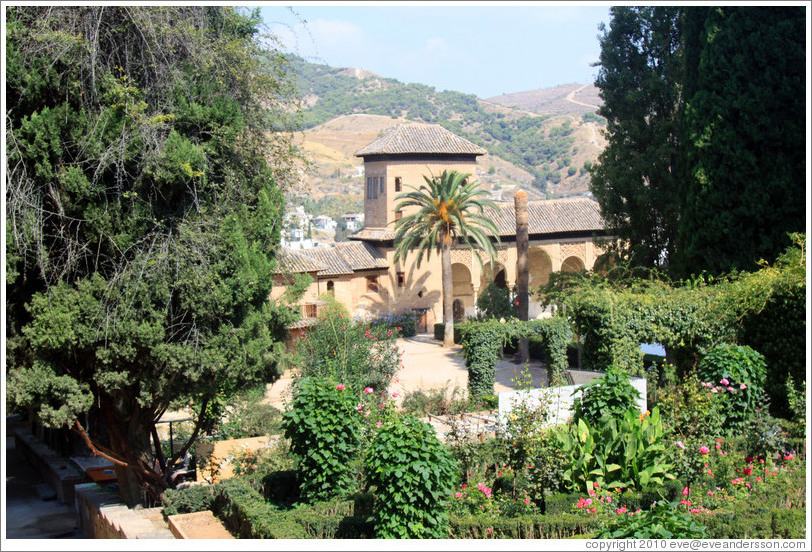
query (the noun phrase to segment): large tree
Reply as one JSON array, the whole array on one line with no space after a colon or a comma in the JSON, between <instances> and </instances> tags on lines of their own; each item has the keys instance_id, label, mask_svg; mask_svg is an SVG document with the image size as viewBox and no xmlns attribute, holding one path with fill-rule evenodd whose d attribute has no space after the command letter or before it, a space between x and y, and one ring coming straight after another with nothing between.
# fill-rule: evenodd
<instances>
[{"instance_id":1,"label":"large tree","mask_svg":"<svg viewBox=\"0 0 812 552\"><path fill-rule=\"evenodd\" d=\"M604 102L599 114L607 118L608 145L595 166L591 187L606 220L624 242L623 250L635 265L665 268L679 278L706 270L713 273L755 269L760 258L773 259L791 243L786 233L803 231L805 224L805 98L805 12L803 7L658 7L612 7L610 29L601 37L600 72L596 82Z\"/></svg>"},{"instance_id":2,"label":"large tree","mask_svg":"<svg viewBox=\"0 0 812 552\"><path fill-rule=\"evenodd\" d=\"M159 498L186 446L170 458L163 457L155 424L174 399L193 396L203 407L223 388L237 390L276 378L286 314L268 302L274 250L278 243L282 200L281 186L295 157L290 134L292 92L283 59L259 33L259 15L222 7L44 7L22 6L7 10L7 235L7 396L11 409L31 408L42 424L76 430L91 450L114 461L123 499L133 505L146 496Z\"/></svg>"},{"instance_id":3,"label":"large tree","mask_svg":"<svg viewBox=\"0 0 812 552\"><path fill-rule=\"evenodd\" d=\"M498 240L499 233L493 222L483 213L486 207L496 207L493 202L485 198L487 192L479 187L477 182L469 179L471 175L453 171L443 171L439 177L424 176L425 184L397 196L398 204L395 210L412 210L413 212L396 221L395 232L395 264L405 259L412 254L418 268L424 257L428 258L434 250L441 258L444 332L444 347L452 347L454 343L453 318L453 288L451 258L451 247L456 243L466 243L474 252L481 263L480 251L486 253L491 260L497 255L487 230Z\"/></svg>"},{"instance_id":4,"label":"large tree","mask_svg":"<svg viewBox=\"0 0 812 552\"><path fill-rule=\"evenodd\" d=\"M724 6L689 10L686 14L685 39L686 73L685 81L686 181L690 183L682 199L678 261L682 272L705 270L715 273L733 269L755 270L760 259L774 259L790 245L789 231L803 231L805 224L805 161L806 103L810 95L806 85L806 25L803 7L746 7Z\"/></svg>"},{"instance_id":5,"label":"large tree","mask_svg":"<svg viewBox=\"0 0 812 552\"><path fill-rule=\"evenodd\" d=\"M606 118L608 143L592 171L591 191L600 205L604 218L625 245L624 254L630 257L632 263L644 266L662 267L666 265L675 252L680 202L680 184L677 166L680 148L680 84L681 68L679 23L682 8L669 6L651 7L613 7L611 24L601 37L600 70L596 83L603 101L599 114Z\"/></svg>"}]
</instances>

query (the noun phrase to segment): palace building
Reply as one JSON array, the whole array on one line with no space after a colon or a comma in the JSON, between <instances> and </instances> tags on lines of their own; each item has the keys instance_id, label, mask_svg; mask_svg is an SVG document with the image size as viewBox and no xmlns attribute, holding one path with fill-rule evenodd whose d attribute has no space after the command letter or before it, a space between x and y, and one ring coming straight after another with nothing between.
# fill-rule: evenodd
<instances>
[{"instance_id":1,"label":"palace building","mask_svg":"<svg viewBox=\"0 0 812 552\"><path fill-rule=\"evenodd\" d=\"M410 186L418 188L425 183L424 176L438 176L446 169L477 176L477 156L484 155L487 151L439 126L419 123L401 123L354 154L363 159L365 172L364 228L350 236L350 242L338 243L332 248L305 250L281 250L279 254L280 273L275 275L271 298L276 299L283 294L295 274L307 272L314 279L302 300L303 318L297 327L304 327L317 319L324 294L330 293L354 315L378 315L388 313L412 312L418 315L418 332L431 332L434 323L443 321L442 278L439 255L434 252L417 269L410 255L398 265L394 263L394 223L409 212L396 211L397 196ZM547 282L551 272L591 269L603 250L598 242L609 239L596 202L588 197L528 202L529 233L530 318L546 315L532 295L532 290ZM482 268L473 253L465 244L452 249L453 300L455 321L475 314L478 295L491 280L512 290L516 282L516 230L514 204L511 200L486 211L500 232L493 268L486 262Z\"/></svg>"}]
</instances>

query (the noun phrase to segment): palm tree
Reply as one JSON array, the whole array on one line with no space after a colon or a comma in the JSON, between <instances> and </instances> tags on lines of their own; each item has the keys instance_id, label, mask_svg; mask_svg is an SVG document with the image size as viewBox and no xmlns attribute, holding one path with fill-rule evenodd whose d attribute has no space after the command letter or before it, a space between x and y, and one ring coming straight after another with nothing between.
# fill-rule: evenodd
<instances>
[{"instance_id":1,"label":"palm tree","mask_svg":"<svg viewBox=\"0 0 812 552\"><path fill-rule=\"evenodd\" d=\"M433 249L441 256L442 275L443 317L445 325L444 347L453 347L453 287L451 263L451 246L456 242L462 241L472 248L482 266L481 250L487 253L491 263L496 254L493 244L486 231L490 231L498 242L498 231L494 223L484 215L484 208L495 208L495 204L484 197L488 192L478 188L478 182L468 180L470 175L453 171L444 171L440 177L423 177L426 183L417 188L409 186L412 190L397 196L398 203L396 210L417 206L417 211L396 221L395 232L395 264L412 252L416 254L416 265L418 269L424 256L428 259Z\"/></svg>"}]
</instances>

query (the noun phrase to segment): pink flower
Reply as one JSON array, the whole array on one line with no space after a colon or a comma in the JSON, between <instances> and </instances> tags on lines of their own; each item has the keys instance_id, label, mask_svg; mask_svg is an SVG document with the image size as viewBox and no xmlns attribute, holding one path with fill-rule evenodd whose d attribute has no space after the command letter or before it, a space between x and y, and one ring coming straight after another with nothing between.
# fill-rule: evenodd
<instances>
[{"instance_id":1,"label":"pink flower","mask_svg":"<svg viewBox=\"0 0 812 552\"><path fill-rule=\"evenodd\" d=\"M735 392L734 388L732 387L727 387L727 391L731 392Z\"/></svg>"},{"instance_id":2,"label":"pink flower","mask_svg":"<svg viewBox=\"0 0 812 552\"><path fill-rule=\"evenodd\" d=\"M595 491L593 490L589 490L588 493L591 496L595 496Z\"/></svg>"},{"instance_id":3,"label":"pink flower","mask_svg":"<svg viewBox=\"0 0 812 552\"><path fill-rule=\"evenodd\" d=\"M794 460L794 456L793 454L789 454L784 456L784 460L788 461L792 461Z\"/></svg>"},{"instance_id":4,"label":"pink flower","mask_svg":"<svg viewBox=\"0 0 812 552\"><path fill-rule=\"evenodd\" d=\"M627 510L625 506L623 506L621 507L616 509L616 513L618 514L622 514L627 512Z\"/></svg>"},{"instance_id":5,"label":"pink flower","mask_svg":"<svg viewBox=\"0 0 812 552\"><path fill-rule=\"evenodd\" d=\"M746 482L745 485L748 489L751 489L751 484L748 482Z\"/></svg>"},{"instance_id":6,"label":"pink flower","mask_svg":"<svg viewBox=\"0 0 812 552\"><path fill-rule=\"evenodd\" d=\"M612 500L611 496L607 496L605 500L607 503L611 503L612 501Z\"/></svg>"},{"instance_id":7,"label":"pink flower","mask_svg":"<svg viewBox=\"0 0 812 552\"><path fill-rule=\"evenodd\" d=\"M728 386L730 382L726 378L722 378L719 382L722 386Z\"/></svg>"},{"instance_id":8,"label":"pink flower","mask_svg":"<svg viewBox=\"0 0 812 552\"><path fill-rule=\"evenodd\" d=\"M593 508L589 511L594 514L597 513L597 509L595 508Z\"/></svg>"},{"instance_id":9,"label":"pink flower","mask_svg":"<svg viewBox=\"0 0 812 552\"><path fill-rule=\"evenodd\" d=\"M493 534L493 530L494 529L490 528L487 530L488 534Z\"/></svg>"},{"instance_id":10,"label":"pink flower","mask_svg":"<svg viewBox=\"0 0 812 552\"><path fill-rule=\"evenodd\" d=\"M686 486L682 491L682 495L684 496L688 496L690 492L690 488Z\"/></svg>"},{"instance_id":11,"label":"pink flower","mask_svg":"<svg viewBox=\"0 0 812 552\"><path fill-rule=\"evenodd\" d=\"M762 480L763 479L759 476L757 476L756 479L757 482L761 482Z\"/></svg>"},{"instance_id":12,"label":"pink flower","mask_svg":"<svg viewBox=\"0 0 812 552\"><path fill-rule=\"evenodd\" d=\"M707 446L702 445L699 450L701 454L707 454L711 451L710 450Z\"/></svg>"},{"instance_id":13,"label":"pink flower","mask_svg":"<svg viewBox=\"0 0 812 552\"><path fill-rule=\"evenodd\" d=\"M398 394L399 393L396 392L392 393L392 397L395 398L399 397L398 396Z\"/></svg>"},{"instance_id":14,"label":"pink flower","mask_svg":"<svg viewBox=\"0 0 812 552\"><path fill-rule=\"evenodd\" d=\"M712 391L710 392L714 393L718 393L719 388L717 387L714 388L710 390Z\"/></svg>"},{"instance_id":15,"label":"pink flower","mask_svg":"<svg viewBox=\"0 0 812 552\"><path fill-rule=\"evenodd\" d=\"M743 475L752 475L752 468L753 467L749 466L743 469Z\"/></svg>"},{"instance_id":16,"label":"pink flower","mask_svg":"<svg viewBox=\"0 0 812 552\"><path fill-rule=\"evenodd\" d=\"M675 444L678 447L683 450L685 449L685 448L684 444L680 441L676 441Z\"/></svg>"},{"instance_id":17,"label":"pink flower","mask_svg":"<svg viewBox=\"0 0 812 552\"><path fill-rule=\"evenodd\" d=\"M529 498L525 498L524 500L524 504L528 504L530 503L530 499Z\"/></svg>"},{"instance_id":18,"label":"pink flower","mask_svg":"<svg viewBox=\"0 0 812 552\"><path fill-rule=\"evenodd\" d=\"M383 422L379 420L378 422L377 420L376 426L377 428L381 427L382 423Z\"/></svg>"},{"instance_id":19,"label":"pink flower","mask_svg":"<svg viewBox=\"0 0 812 552\"><path fill-rule=\"evenodd\" d=\"M456 494L455 492L455 497L458 498L462 498L464 496L463 493L459 492L457 492Z\"/></svg>"},{"instance_id":20,"label":"pink flower","mask_svg":"<svg viewBox=\"0 0 812 552\"><path fill-rule=\"evenodd\" d=\"M369 387L367 387L364 390L364 392L365 394L369 394L374 392L373 388Z\"/></svg>"},{"instance_id":21,"label":"pink flower","mask_svg":"<svg viewBox=\"0 0 812 552\"><path fill-rule=\"evenodd\" d=\"M591 505L592 504L592 500L591 498L587 498L585 501L585 502L587 505Z\"/></svg>"},{"instance_id":22,"label":"pink flower","mask_svg":"<svg viewBox=\"0 0 812 552\"><path fill-rule=\"evenodd\" d=\"M707 493L709 496L714 496L715 492L711 490L707 491Z\"/></svg>"},{"instance_id":23,"label":"pink flower","mask_svg":"<svg viewBox=\"0 0 812 552\"><path fill-rule=\"evenodd\" d=\"M746 384L742 383L741 385L740 383L739 389L742 390L748 389L747 388Z\"/></svg>"},{"instance_id":24,"label":"pink flower","mask_svg":"<svg viewBox=\"0 0 812 552\"><path fill-rule=\"evenodd\" d=\"M337 390L344 390L345 388L346 387L342 384L338 384L336 387Z\"/></svg>"},{"instance_id":25,"label":"pink flower","mask_svg":"<svg viewBox=\"0 0 812 552\"><path fill-rule=\"evenodd\" d=\"M684 499L683 498L680 502L682 505L691 506L691 501Z\"/></svg>"},{"instance_id":26,"label":"pink flower","mask_svg":"<svg viewBox=\"0 0 812 552\"><path fill-rule=\"evenodd\" d=\"M717 443L715 446L715 447L717 450L721 448L721 445Z\"/></svg>"}]
</instances>

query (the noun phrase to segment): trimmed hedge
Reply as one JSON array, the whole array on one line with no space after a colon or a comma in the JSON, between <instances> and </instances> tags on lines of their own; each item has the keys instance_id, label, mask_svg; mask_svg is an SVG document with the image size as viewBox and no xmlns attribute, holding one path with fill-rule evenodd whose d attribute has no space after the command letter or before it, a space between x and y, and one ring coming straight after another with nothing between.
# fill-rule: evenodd
<instances>
[{"instance_id":1,"label":"trimmed hedge","mask_svg":"<svg viewBox=\"0 0 812 552\"><path fill-rule=\"evenodd\" d=\"M444 339L445 323L434 323L434 339L439 341L443 341ZM461 325L460 323L454 323L454 343L459 344L462 338Z\"/></svg>"},{"instance_id":2,"label":"trimmed hedge","mask_svg":"<svg viewBox=\"0 0 812 552\"><path fill-rule=\"evenodd\" d=\"M512 539L558 539L569 538L591 534L599 530L609 519L604 515L587 516L570 513L564 513L553 515L530 515L511 518L494 517L485 515L450 518L450 539L482 539L489 538Z\"/></svg>"}]
</instances>

